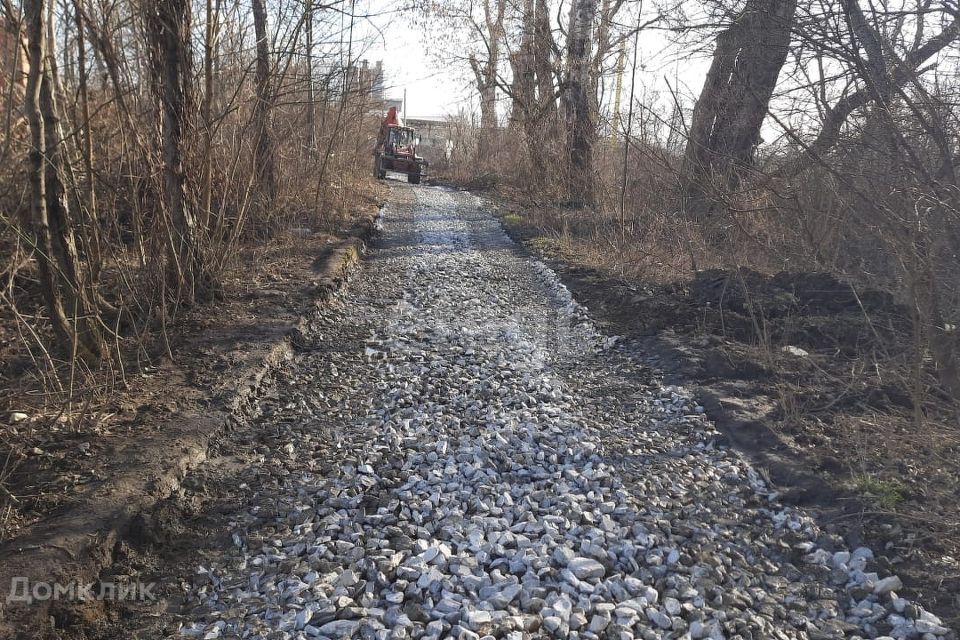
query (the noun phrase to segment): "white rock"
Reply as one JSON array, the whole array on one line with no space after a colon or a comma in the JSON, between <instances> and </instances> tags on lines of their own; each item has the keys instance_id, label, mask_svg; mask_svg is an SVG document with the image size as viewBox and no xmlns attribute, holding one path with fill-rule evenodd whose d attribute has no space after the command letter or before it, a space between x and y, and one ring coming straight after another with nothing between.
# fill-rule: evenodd
<instances>
[{"instance_id":1,"label":"white rock","mask_svg":"<svg viewBox=\"0 0 960 640\"><path fill-rule=\"evenodd\" d=\"M902 588L902 582L898 576L891 576L876 582L874 586L874 594L882 595Z\"/></svg>"},{"instance_id":2,"label":"white rock","mask_svg":"<svg viewBox=\"0 0 960 640\"><path fill-rule=\"evenodd\" d=\"M319 627L320 634L332 638L349 638L356 632L359 626L359 621L355 620L334 620Z\"/></svg>"},{"instance_id":3,"label":"white rock","mask_svg":"<svg viewBox=\"0 0 960 640\"><path fill-rule=\"evenodd\" d=\"M593 559L581 557L576 557L569 562L568 567L573 574L580 580L585 580L601 578L605 575L606 571L602 564Z\"/></svg>"},{"instance_id":4,"label":"white rock","mask_svg":"<svg viewBox=\"0 0 960 640\"><path fill-rule=\"evenodd\" d=\"M707 632L705 627L702 622L696 620L691 622L689 626L688 631L691 637L695 640L699 640L705 637Z\"/></svg>"},{"instance_id":5,"label":"white rock","mask_svg":"<svg viewBox=\"0 0 960 640\"><path fill-rule=\"evenodd\" d=\"M564 623L559 617L555 616L548 616L542 619L542 623L543 627L548 631L552 633L556 633L560 630Z\"/></svg>"},{"instance_id":6,"label":"white rock","mask_svg":"<svg viewBox=\"0 0 960 640\"><path fill-rule=\"evenodd\" d=\"M667 615L657 609L651 607L647 609L646 614L647 619L661 629L668 629L672 627L672 621Z\"/></svg>"},{"instance_id":7,"label":"white rock","mask_svg":"<svg viewBox=\"0 0 960 640\"><path fill-rule=\"evenodd\" d=\"M488 611L476 610L470 610L467 615L467 623L471 630L478 631L493 620L492 613Z\"/></svg>"},{"instance_id":8,"label":"white rock","mask_svg":"<svg viewBox=\"0 0 960 640\"><path fill-rule=\"evenodd\" d=\"M916 620L914 624L916 631L923 634L928 633L939 636L948 634L950 630L940 624L925 620L919 619L921 620Z\"/></svg>"},{"instance_id":9,"label":"white rock","mask_svg":"<svg viewBox=\"0 0 960 640\"><path fill-rule=\"evenodd\" d=\"M590 632L599 634L602 631L611 623L611 617L609 613L598 613L593 615L590 621L589 630Z\"/></svg>"},{"instance_id":10,"label":"white rock","mask_svg":"<svg viewBox=\"0 0 960 640\"><path fill-rule=\"evenodd\" d=\"M674 616L680 615L681 610L681 606L680 602L676 599L671 597L666 597L663 601L663 606L666 611L669 615Z\"/></svg>"}]
</instances>

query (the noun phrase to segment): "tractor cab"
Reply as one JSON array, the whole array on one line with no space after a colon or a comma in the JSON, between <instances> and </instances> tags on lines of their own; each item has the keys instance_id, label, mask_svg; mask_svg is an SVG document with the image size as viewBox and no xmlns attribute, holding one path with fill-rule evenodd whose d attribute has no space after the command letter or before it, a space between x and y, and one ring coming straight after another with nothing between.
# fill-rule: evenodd
<instances>
[{"instance_id":1,"label":"tractor cab","mask_svg":"<svg viewBox=\"0 0 960 640\"><path fill-rule=\"evenodd\" d=\"M415 155L416 147L419 143L419 138L413 128L395 125L390 127L386 147L395 155L411 156Z\"/></svg>"},{"instance_id":2,"label":"tractor cab","mask_svg":"<svg viewBox=\"0 0 960 640\"><path fill-rule=\"evenodd\" d=\"M385 178L387 170L406 173L409 183L419 184L422 176L426 174L428 163L425 159L416 154L416 149L420 139L414 128L402 125L394 106L390 108L382 123L374 153L374 176L379 179Z\"/></svg>"}]
</instances>

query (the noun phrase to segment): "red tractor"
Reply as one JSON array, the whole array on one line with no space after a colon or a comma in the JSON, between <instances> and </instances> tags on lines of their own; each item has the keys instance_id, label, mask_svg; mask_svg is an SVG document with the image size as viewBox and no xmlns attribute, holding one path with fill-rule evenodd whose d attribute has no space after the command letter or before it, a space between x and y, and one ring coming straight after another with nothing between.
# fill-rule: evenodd
<instances>
[{"instance_id":1,"label":"red tractor","mask_svg":"<svg viewBox=\"0 0 960 640\"><path fill-rule=\"evenodd\" d=\"M381 126L374 155L374 176L379 179L385 178L387 170L406 173L409 182L413 184L419 184L422 176L426 174L428 162L416 154L416 147L419 142L415 129L400 125L395 106L390 108Z\"/></svg>"}]
</instances>

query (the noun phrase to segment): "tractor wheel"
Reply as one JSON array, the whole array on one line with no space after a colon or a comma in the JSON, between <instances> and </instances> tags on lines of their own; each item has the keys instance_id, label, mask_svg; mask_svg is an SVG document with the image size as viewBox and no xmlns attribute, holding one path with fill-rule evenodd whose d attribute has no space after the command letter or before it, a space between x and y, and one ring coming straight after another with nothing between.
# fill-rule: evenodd
<instances>
[{"instance_id":1,"label":"tractor wheel","mask_svg":"<svg viewBox=\"0 0 960 640\"><path fill-rule=\"evenodd\" d=\"M412 184L420 184L421 180L421 173L408 173L408 182Z\"/></svg>"}]
</instances>

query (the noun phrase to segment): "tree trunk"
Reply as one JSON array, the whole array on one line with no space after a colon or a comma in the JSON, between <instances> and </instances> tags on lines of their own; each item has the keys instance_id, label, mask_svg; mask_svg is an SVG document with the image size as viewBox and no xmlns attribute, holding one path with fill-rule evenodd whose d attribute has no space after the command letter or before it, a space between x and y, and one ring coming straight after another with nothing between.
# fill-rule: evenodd
<instances>
[{"instance_id":1,"label":"tree trunk","mask_svg":"<svg viewBox=\"0 0 960 640\"><path fill-rule=\"evenodd\" d=\"M616 44L619 53L625 40L620 39L619 45L611 38L613 34L612 27L616 22L617 15L624 4L624 0L602 0L598 18L595 40L596 50L594 54L593 84L592 96L595 102L595 109L599 112L598 98L600 94L602 78L604 74L604 63L611 51L612 47Z\"/></svg>"},{"instance_id":2,"label":"tree trunk","mask_svg":"<svg viewBox=\"0 0 960 640\"><path fill-rule=\"evenodd\" d=\"M86 38L86 27L79 0L73 0L77 33L77 50L78 94L80 106L80 117L83 121L78 128L83 134L81 154L84 173L84 205L86 209L87 232L89 236L86 248L87 254L87 262L91 272L91 280L97 281L102 264L102 251L93 167L93 143L89 102Z\"/></svg>"},{"instance_id":3,"label":"tree trunk","mask_svg":"<svg viewBox=\"0 0 960 640\"><path fill-rule=\"evenodd\" d=\"M160 145L164 199L169 224L167 277L178 303L190 304L208 293L205 268L199 248L195 214L187 195L183 155L189 88L192 77L189 43L190 33L190 0L151 0L148 6L148 20L152 46L154 89L159 99Z\"/></svg>"},{"instance_id":4,"label":"tree trunk","mask_svg":"<svg viewBox=\"0 0 960 640\"><path fill-rule=\"evenodd\" d=\"M267 15L264 0L252 0L252 5L256 39L256 69L255 73L256 103L254 110L254 125L256 133L254 168L258 190L261 198L261 206L272 207L277 193L276 181L275 152L272 128L272 112L273 100L270 83L270 55L267 31Z\"/></svg>"},{"instance_id":5,"label":"tree trunk","mask_svg":"<svg viewBox=\"0 0 960 640\"><path fill-rule=\"evenodd\" d=\"M557 106L556 70L553 63L556 46L551 29L551 18L546 0L535 0L534 23L534 65L536 74L538 119L543 123L547 134L554 133L558 119Z\"/></svg>"},{"instance_id":6,"label":"tree trunk","mask_svg":"<svg viewBox=\"0 0 960 640\"><path fill-rule=\"evenodd\" d=\"M919 280L918 300L921 317L925 323L926 341L936 366L937 375L944 389L954 398L960 397L960 343L955 330L949 328L943 313L942 306L945 296L934 270L938 257L931 247L934 243L926 236L916 243L919 267L917 276ZM926 234L926 228L920 232Z\"/></svg>"},{"instance_id":7,"label":"tree trunk","mask_svg":"<svg viewBox=\"0 0 960 640\"><path fill-rule=\"evenodd\" d=\"M89 285L80 269L67 195L63 180L65 158L63 151L64 146L56 100L52 87L52 61L48 45L48 33L44 23L46 8L44 0L25 0L24 16L28 41L28 72L25 107L31 134L30 171L31 215L40 276L41 291L56 337L63 347L90 364L98 362L106 353L98 309L91 301Z\"/></svg>"},{"instance_id":8,"label":"tree trunk","mask_svg":"<svg viewBox=\"0 0 960 640\"><path fill-rule=\"evenodd\" d=\"M212 160L213 130L212 112L214 83L213 78L213 62L214 48L217 31L216 26L218 14L214 7L214 0L205 0L204 68L204 89L201 107L201 118L204 129L203 165L201 179L201 212L205 227L209 227L212 214L212 177L213 164Z\"/></svg>"},{"instance_id":9,"label":"tree trunk","mask_svg":"<svg viewBox=\"0 0 960 640\"><path fill-rule=\"evenodd\" d=\"M478 160L481 166L489 166L493 154L492 142L495 138L498 123L497 108L498 67L500 62L500 48L504 33L504 17L506 6L506 0L484 0L484 38L488 56L482 61L472 55L469 60L480 96L480 110L481 114L478 153Z\"/></svg>"},{"instance_id":10,"label":"tree trunk","mask_svg":"<svg viewBox=\"0 0 960 640\"><path fill-rule=\"evenodd\" d=\"M535 98L536 79L533 55L534 39L534 0L524 0L523 5L521 41L517 51L510 56L510 63L513 77L511 89L511 114L510 119L513 126L522 130L529 117Z\"/></svg>"},{"instance_id":11,"label":"tree trunk","mask_svg":"<svg viewBox=\"0 0 960 640\"><path fill-rule=\"evenodd\" d=\"M574 206L590 206L594 201L593 148L596 137L596 114L595 109L596 97L591 95L594 87L592 50L593 40L593 25L597 9L596 0L575 0L571 7L568 35L568 71L564 103L564 111L566 120L569 151L569 184L571 201Z\"/></svg>"},{"instance_id":12,"label":"tree trunk","mask_svg":"<svg viewBox=\"0 0 960 640\"><path fill-rule=\"evenodd\" d=\"M306 44L306 70L307 94L306 117L308 153L310 158L315 158L317 151L316 122L316 100L313 73L314 30L313 7L313 0L305 0Z\"/></svg>"},{"instance_id":13,"label":"tree trunk","mask_svg":"<svg viewBox=\"0 0 960 640\"><path fill-rule=\"evenodd\" d=\"M511 127L523 140L534 183L539 185L544 175L544 168L542 148L542 133L539 129L536 116L536 74L534 54L535 41L534 0L524 0L521 42L517 52L510 56L510 61L513 77L511 92L512 103L510 121Z\"/></svg>"},{"instance_id":14,"label":"tree trunk","mask_svg":"<svg viewBox=\"0 0 960 640\"><path fill-rule=\"evenodd\" d=\"M703 214L708 188L717 180L723 188L737 183L741 170L751 165L756 146L760 141L760 130L781 69L786 59L796 7L796 0L749 0L742 13L718 37L712 63L692 117L681 179L684 193L691 205L691 211L696 218Z\"/></svg>"}]
</instances>

